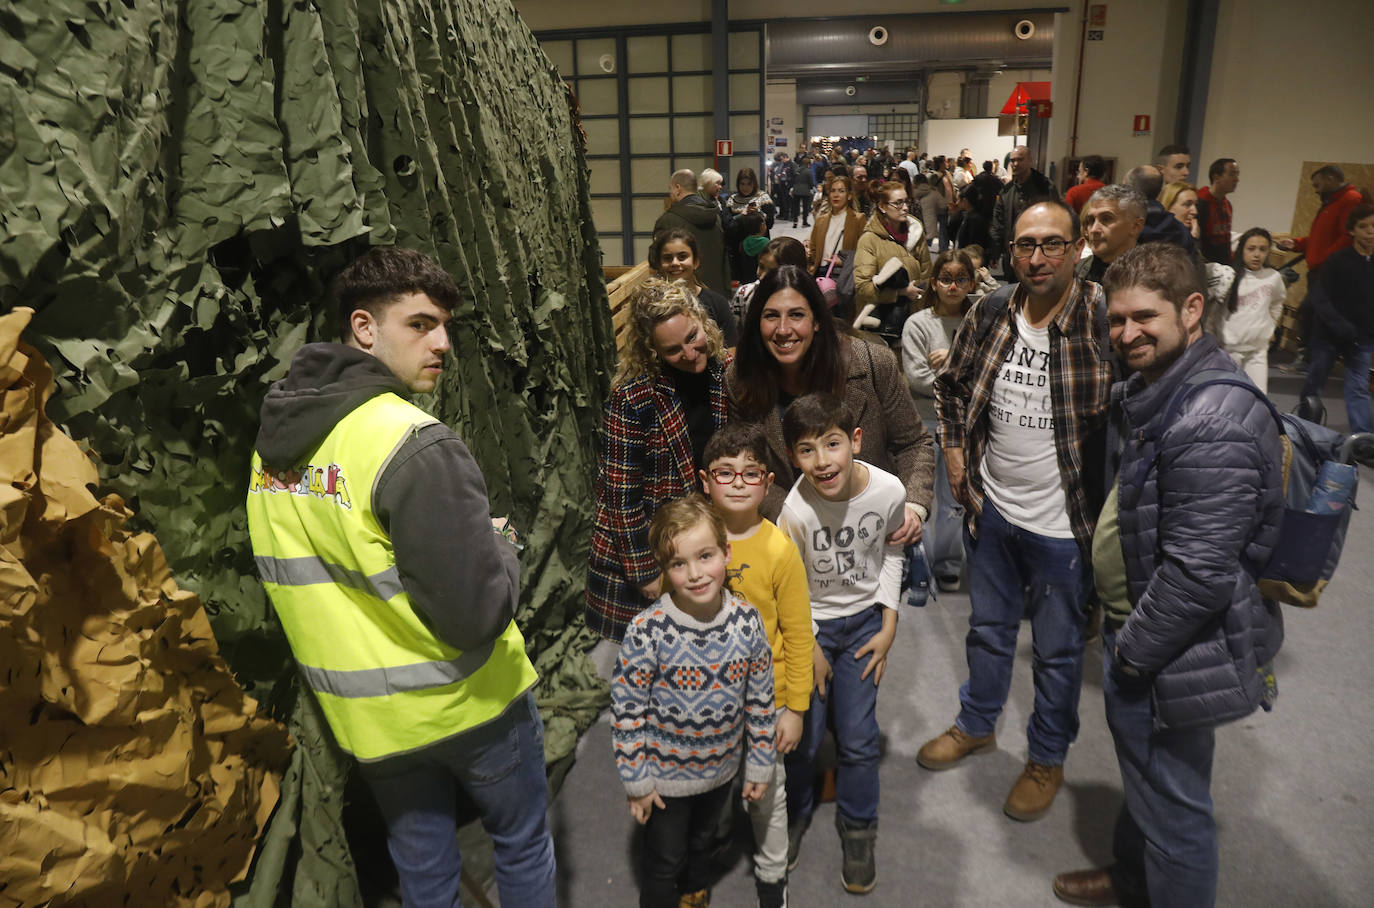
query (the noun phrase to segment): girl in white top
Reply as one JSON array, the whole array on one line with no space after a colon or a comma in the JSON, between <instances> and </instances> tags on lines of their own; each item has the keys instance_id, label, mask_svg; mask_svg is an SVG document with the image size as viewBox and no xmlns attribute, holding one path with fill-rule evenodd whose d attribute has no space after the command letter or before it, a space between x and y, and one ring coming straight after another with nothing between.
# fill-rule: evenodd
<instances>
[{"instance_id":1,"label":"girl in white top","mask_svg":"<svg viewBox=\"0 0 1374 908\"><path fill-rule=\"evenodd\" d=\"M1218 313L1221 320L1217 336L1223 348L1262 391L1267 393L1268 348L1281 313L1287 290L1285 283L1277 271L1266 264L1272 244L1271 235L1262 228L1252 228L1242 235L1237 245L1234 267L1235 276L1226 295L1225 309Z\"/></svg>"},{"instance_id":2,"label":"girl in white top","mask_svg":"<svg viewBox=\"0 0 1374 908\"><path fill-rule=\"evenodd\" d=\"M911 315L904 324L901 339L902 365L919 412L923 419L929 421L935 419L933 383L936 374L945 362L955 331L968 307L968 300L976 273L970 257L962 250L953 250L939 255L932 269L932 278L925 298L932 300L932 305Z\"/></svg>"}]
</instances>

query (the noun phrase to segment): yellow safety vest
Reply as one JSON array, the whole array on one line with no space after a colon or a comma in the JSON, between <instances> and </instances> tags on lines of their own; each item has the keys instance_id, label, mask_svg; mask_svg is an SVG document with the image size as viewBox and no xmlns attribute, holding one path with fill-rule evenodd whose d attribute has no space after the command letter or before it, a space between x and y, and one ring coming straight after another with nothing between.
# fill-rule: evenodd
<instances>
[{"instance_id":1,"label":"yellow safety vest","mask_svg":"<svg viewBox=\"0 0 1374 908\"><path fill-rule=\"evenodd\" d=\"M304 464L282 473L267 472L254 451L247 504L250 536L257 567L307 684L312 688L341 747L362 761L373 761L416 750L471 729L497 717L537 679L525 651L523 637L513 620L498 639L476 651L463 652L438 639L416 614L400 579L391 542L372 510L374 488L386 465L415 431L438 420L390 392L367 401L341 420Z\"/></svg>"}]
</instances>

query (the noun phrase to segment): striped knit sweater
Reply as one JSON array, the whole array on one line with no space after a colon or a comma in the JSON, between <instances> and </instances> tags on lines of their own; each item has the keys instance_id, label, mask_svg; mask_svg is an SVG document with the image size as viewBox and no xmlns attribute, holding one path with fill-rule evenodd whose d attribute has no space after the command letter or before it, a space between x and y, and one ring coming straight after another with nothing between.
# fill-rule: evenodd
<instances>
[{"instance_id":1,"label":"striped knit sweater","mask_svg":"<svg viewBox=\"0 0 1374 908\"><path fill-rule=\"evenodd\" d=\"M618 770L629 797L641 797L655 790L662 796L682 797L708 791L731 780L737 771L746 745L745 776L749 782L769 782L773 774L775 725L772 658L769 641L757 610L727 591L723 607L710 622L697 621L677 607L667 593L630 622L621 647L618 673L612 683L613 740Z\"/></svg>"}]
</instances>

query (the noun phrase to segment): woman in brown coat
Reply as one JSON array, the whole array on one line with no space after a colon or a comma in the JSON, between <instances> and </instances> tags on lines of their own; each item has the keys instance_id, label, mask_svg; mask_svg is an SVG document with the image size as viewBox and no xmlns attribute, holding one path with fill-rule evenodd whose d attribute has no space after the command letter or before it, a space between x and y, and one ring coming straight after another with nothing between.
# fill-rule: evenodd
<instances>
[{"instance_id":1,"label":"woman in brown coat","mask_svg":"<svg viewBox=\"0 0 1374 908\"><path fill-rule=\"evenodd\" d=\"M919 418L900 366L888 347L841 333L812 277L800 268L784 265L760 281L746 316L736 357L727 368L725 382L731 417L761 423L770 449L768 467L777 477L760 511L767 517L776 520L783 500L798 476L783 441L780 413L796 397L819 390L837 395L853 409L863 434L862 459L901 478L907 492L907 519L888 541L904 544L917 540L932 500L934 460L932 439Z\"/></svg>"},{"instance_id":2,"label":"woman in brown coat","mask_svg":"<svg viewBox=\"0 0 1374 908\"><path fill-rule=\"evenodd\" d=\"M853 255L865 225L865 219L859 211L853 193L852 177L840 176L831 179L826 192L828 205L816 219L810 235L807 266L812 275L824 274L836 252L844 253L846 259Z\"/></svg>"}]
</instances>

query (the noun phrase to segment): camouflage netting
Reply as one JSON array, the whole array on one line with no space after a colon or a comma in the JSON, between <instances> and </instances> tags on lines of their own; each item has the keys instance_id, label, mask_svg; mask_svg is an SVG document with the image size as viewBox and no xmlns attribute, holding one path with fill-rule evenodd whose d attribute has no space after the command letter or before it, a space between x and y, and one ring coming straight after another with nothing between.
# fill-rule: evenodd
<instances>
[{"instance_id":1,"label":"camouflage netting","mask_svg":"<svg viewBox=\"0 0 1374 908\"><path fill-rule=\"evenodd\" d=\"M510 513L527 536L520 619L539 668L550 761L566 757L606 696L583 653L591 641L580 616L594 472L594 433L614 354L578 131L564 86L507 0L272 0L14 0L0 11L0 306L36 309L28 334L57 372L49 415L96 454L102 485L128 501L138 526L155 529L179 582L203 598L223 654L242 685L285 720L298 742L242 904L351 905L358 896L340 820L346 765L330 750L312 703L295 686L286 648L252 569L242 503L261 396L303 342L333 338L324 287L335 272L367 245L396 243L432 253L453 273L468 299L456 315L453 363L428 407L459 431L484 469L496 514Z\"/></svg>"},{"instance_id":2,"label":"camouflage netting","mask_svg":"<svg viewBox=\"0 0 1374 908\"><path fill-rule=\"evenodd\" d=\"M142 905L229 906L229 883L246 875L258 835L277 801L280 774L289 754L286 729L258 713L219 656L205 611L196 596L177 587L153 534L128 531L126 510L116 494L98 501L88 489L98 483L95 467L72 439L57 431L43 413L53 374L37 352L18 341L32 311L22 308L0 318L0 688L0 894L2 905L74 904L118 907L134 892Z\"/></svg>"}]
</instances>

